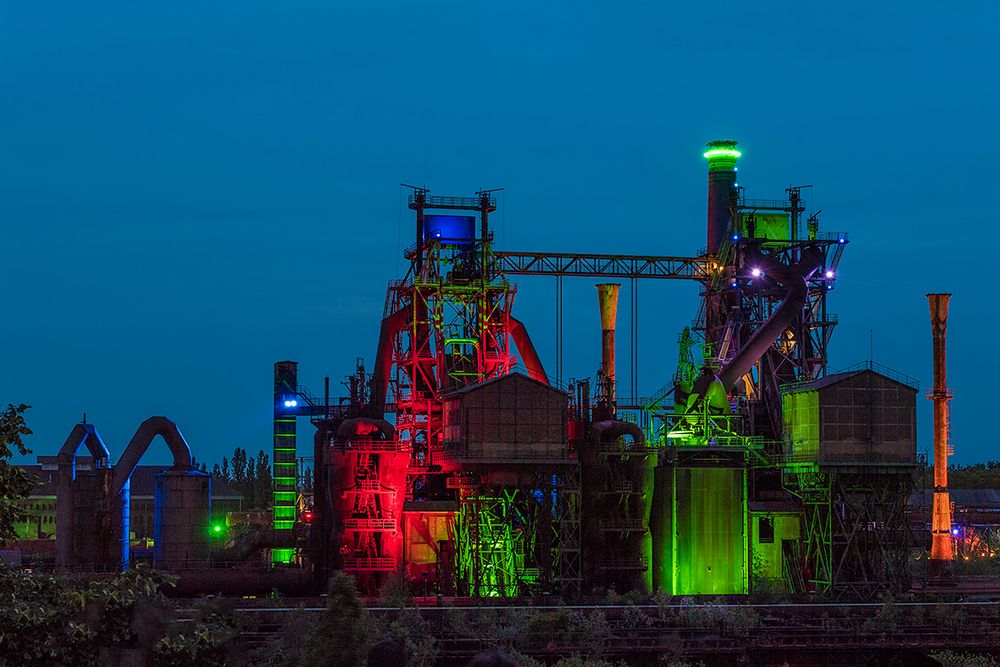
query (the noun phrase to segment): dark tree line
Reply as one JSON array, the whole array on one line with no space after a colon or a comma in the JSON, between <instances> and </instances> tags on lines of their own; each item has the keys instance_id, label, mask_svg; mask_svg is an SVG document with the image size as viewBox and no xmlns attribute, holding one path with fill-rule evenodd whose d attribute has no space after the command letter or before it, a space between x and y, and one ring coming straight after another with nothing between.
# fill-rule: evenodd
<instances>
[{"instance_id":1,"label":"dark tree line","mask_svg":"<svg viewBox=\"0 0 1000 667\"><path fill-rule=\"evenodd\" d=\"M975 463L966 465L954 464L948 466L948 482L949 488L962 489L1000 489L1000 461L993 460L983 463ZM921 473L918 483L926 488L933 488L933 465L927 465Z\"/></svg>"},{"instance_id":2,"label":"dark tree line","mask_svg":"<svg viewBox=\"0 0 1000 667\"><path fill-rule=\"evenodd\" d=\"M249 509L265 509L270 505L272 497L272 473L269 457L263 450L259 450L256 458L249 457L246 450L241 448L235 448L231 459L224 456L221 466L215 463L213 470L213 476L226 482L234 489L244 495L245 507Z\"/></svg>"}]
</instances>

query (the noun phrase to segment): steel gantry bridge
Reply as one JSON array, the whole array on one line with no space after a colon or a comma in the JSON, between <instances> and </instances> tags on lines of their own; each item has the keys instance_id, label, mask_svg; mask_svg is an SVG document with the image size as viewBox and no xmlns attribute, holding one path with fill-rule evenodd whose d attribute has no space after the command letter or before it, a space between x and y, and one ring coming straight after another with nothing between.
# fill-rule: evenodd
<instances>
[{"instance_id":1,"label":"steel gantry bridge","mask_svg":"<svg viewBox=\"0 0 1000 667\"><path fill-rule=\"evenodd\" d=\"M556 278L556 363L555 374L558 382L562 382L562 277L586 277L629 280L630 308L630 377L631 403L635 402L638 392L637 372L638 364L638 300L637 279L694 280L708 284L721 267L717 259L710 256L694 257L538 252L494 251L494 269L503 274L512 275L547 276Z\"/></svg>"},{"instance_id":2,"label":"steel gantry bridge","mask_svg":"<svg viewBox=\"0 0 1000 667\"><path fill-rule=\"evenodd\" d=\"M696 258L688 257L531 252L499 251L494 253L496 269L505 274L611 278L634 279L638 278L708 280L718 263L707 257Z\"/></svg>"}]
</instances>

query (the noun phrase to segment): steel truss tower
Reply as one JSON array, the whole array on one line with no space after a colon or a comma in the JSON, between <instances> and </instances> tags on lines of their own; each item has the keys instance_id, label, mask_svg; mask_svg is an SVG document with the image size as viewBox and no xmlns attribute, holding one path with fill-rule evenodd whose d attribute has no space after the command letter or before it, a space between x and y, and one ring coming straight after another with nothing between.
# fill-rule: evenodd
<instances>
[{"instance_id":1,"label":"steel truss tower","mask_svg":"<svg viewBox=\"0 0 1000 667\"><path fill-rule=\"evenodd\" d=\"M746 417L746 434L778 440L781 433L781 386L788 383L809 381L824 376L827 370L827 348L838 318L827 311L827 295L834 287L840 258L848 241L845 233L820 233L815 215L809 219L808 232L801 235L799 220L804 210L799 187L788 188L788 201L743 198L741 190L733 189L731 202L734 219L732 231L720 244L717 260L719 268L711 279L703 281L703 303L695 325L710 353L712 366L724 367L749 343L764 324L781 315L778 311L788 300L788 287L770 274L769 268L792 269L792 279L800 271L807 274L807 291L801 307L788 318L786 325L772 344L766 347L749 372L741 378L735 389L741 411Z\"/></svg>"},{"instance_id":2,"label":"steel truss tower","mask_svg":"<svg viewBox=\"0 0 1000 667\"><path fill-rule=\"evenodd\" d=\"M358 423L385 424L392 436L370 445L383 451L361 454L351 440L337 439L334 470L353 470L354 481L344 471L334 485L351 503L338 503L341 567L359 575L366 589L375 589L384 572L403 571L412 578L423 578L425 590L458 591L477 596L505 596L545 592L576 594L580 582L579 474L564 458L538 462L528 469L501 457L490 463L505 472L493 479L480 466L445 448L445 401L463 389L508 376L521 364L531 379L547 385L547 378L523 326L511 314L516 289L496 267L488 221L497 204L491 191L477 192L475 197L440 197L416 187L407 202L416 215L416 242L403 253L412 264L404 279L389 284L382 328L365 418ZM380 421L391 404L395 425Z\"/></svg>"},{"instance_id":3,"label":"steel truss tower","mask_svg":"<svg viewBox=\"0 0 1000 667\"><path fill-rule=\"evenodd\" d=\"M392 391L396 406L396 433L403 448L411 453L411 478L427 476L441 447L441 394L463 386L510 373L516 360L510 349L511 311L516 288L493 269L487 216L496 208L495 198L487 191L474 198L431 197L426 190L418 189L409 197L409 207L417 213L417 242L404 253L413 263L405 279L390 284L386 307L386 319L402 312L405 324L395 336L392 358L395 369ZM454 216L428 216L427 210L478 212L481 234L477 237L468 227L469 218Z\"/></svg>"},{"instance_id":4,"label":"steel truss tower","mask_svg":"<svg viewBox=\"0 0 1000 667\"><path fill-rule=\"evenodd\" d=\"M783 471L783 481L786 488L801 500L804 514L802 568L797 570L795 563L786 563L786 568L793 579L793 590L827 594L836 599L870 599L882 592L897 592L909 586L908 561L912 539L911 530L904 511L914 485L910 471L876 466L823 466L809 470L790 464Z\"/></svg>"}]
</instances>

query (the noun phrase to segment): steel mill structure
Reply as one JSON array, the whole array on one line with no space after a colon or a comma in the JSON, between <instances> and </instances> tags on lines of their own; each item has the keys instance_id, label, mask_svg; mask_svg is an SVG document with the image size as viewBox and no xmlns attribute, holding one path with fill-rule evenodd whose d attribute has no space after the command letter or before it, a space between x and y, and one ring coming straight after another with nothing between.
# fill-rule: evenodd
<instances>
[{"instance_id":1,"label":"steel mill structure","mask_svg":"<svg viewBox=\"0 0 1000 667\"><path fill-rule=\"evenodd\" d=\"M415 219L415 242L405 250L408 273L389 284L372 367L359 363L343 397L315 396L298 384L294 361L275 364L273 562L309 565L320 583L336 568L354 574L364 592L373 593L398 572L423 594L499 597L559 595L567 599L608 590L650 592L660 589L675 595L742 594L762 588L859 598L908 587L911 538L904 512L916 463L916 382L871 362L833 373L826 352L838 318L827 310L848 235L821 231L818 213L807 214L802 187L787 187L784 199L751 199L735 181L740 151L732 140L708 143L708 216L706 248L695 257L517 252L496 249L489 223L496 206L494 190L468 197L443 197L413 186L407 201ZM700 288L701 306L690 326L679 325L677 371L649 397L638 396L638 283L644 280L688 280ZM595 378L562 383L562 285L567 278L596 279L601 331L601 366ZM555 280L557 346L551 377L514 312L517 275L549 276ZM314 424L315 491L309 508L296 495L296 419L307 418ZM616 382L617 302L622 287L631 301L628 344L631 388ZM935 405L943 405L943 319L941 315L941 388L935 363ZM938 545L938 501L935 495L935 550Z\"/></svg>"}]
</instances>

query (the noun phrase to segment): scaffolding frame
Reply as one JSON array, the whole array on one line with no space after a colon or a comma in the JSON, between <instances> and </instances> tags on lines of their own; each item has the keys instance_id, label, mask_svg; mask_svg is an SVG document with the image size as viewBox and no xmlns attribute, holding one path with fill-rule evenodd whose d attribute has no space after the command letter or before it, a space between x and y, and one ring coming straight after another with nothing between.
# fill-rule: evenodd
<instances>
[{"instance_id":1,"label":"scaffolding frame","mask_svg":"<svg viewBox=\"0 0 1000 667\"><path fill-rule=\"evenodd\" d=\"M519 486L501 486L473 483L462 485L456 525L457 541L457 572L460 590L473 597L512 597L524 595L559 594L570 599L579 595L581 580L580 557L579 470L572 464L557 470L546 470L529 473L522 472Z\"/></svg>"},{"instance_id":2,"label":"scaffolding frame","mask_svg":"<svg viewBox=\"0 0 1000 667\"><path fill-rule=\"evenodd\" d=\"M912 534L905 512L906 502L914 487L913 466L858 465L844 466L808 466L790 464L783 467L782 478L785 489L802 500L804 516L804 578L807 589L834 599L874 599L879 593L906 590L910 583L909 562Z\"/></svg>"}]
</instances>

